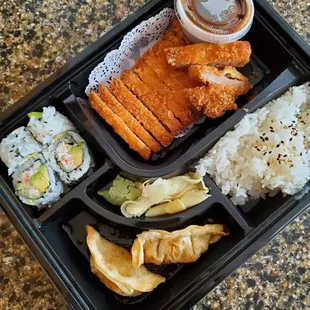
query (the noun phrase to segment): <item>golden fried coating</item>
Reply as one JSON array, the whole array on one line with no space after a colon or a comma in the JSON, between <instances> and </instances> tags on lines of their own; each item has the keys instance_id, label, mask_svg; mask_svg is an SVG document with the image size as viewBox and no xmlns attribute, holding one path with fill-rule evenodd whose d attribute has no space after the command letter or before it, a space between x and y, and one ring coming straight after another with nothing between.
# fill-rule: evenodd
<instances>
[{"instance_id":1,"label":"golden fried coating","mask_svg":"<svg viewBox=\"0 0 310 310\"><path fill-rule=\"evenodd\" d=\"M171 24L171 28L170 28L173 33L176 37L184 42L184 45L192 44L192 43L186 36L178 19L174 19Z\"/></svg>"},{"instance_id":2,"label":"golden fried coating","mask_svg":"<svg viewBox=\"0 0 310 310\"><path fill-rule=\"evenodd\" d=\"M178 21L173 21L170 28L169 28L163 36L160 41L159 41L154 45L152 49L154 53L160 52L167 48L181 46L185 45L188 41L187 42L186 38Z\"/></svg>"},{"instance_id":3,"label":"golden fried coating","mask_svg":"<svg viewBox=\"0 0 310 310\"><path fill-rule=\"evenodd\" d=\"M127 109L114 97L104 85L99 84L99 96L102 100L117 116L121 118L137 137L139 137L153 152L157 152L162 149L156 140L152 137L136 119L133 115L129 113Z\"/></svg>"},{"instance_id":4,"label":"golden fried coating","mask_svg":"<svg viewBox=\"0 0 310 310\"><path fill-rule=\"evenodd\" d=\"M167 131L157 118L153 115L151 111L147 109L144 105L124 84L119 78L115 78L109 85L109 89L113 94L131 114L135 116L140 123L148 130L161 145L165 147L169 145L172 141L174 137Z\"/></svg>"},{"instance_id":5,"label":"golden fried coating","mask_svg":"<svg viewBox=\"0 0 310 310\"><path fill-rule=\"evenodd\" d=\"M178 130L182 129L183 127L179 121L175 117L172 111L166 107L160 98L160 92L152 91L146 86L134 72L126 70L121 76L121 79L128 88L147 106L171 132L171 133L176 134Z\"/></svg>"},{"instance_id":6,"label":"golden fried coating","mask_svg":"<svg viewBox=\"0 0 310 310\"><path fill-rule=\"evenodd\" d=\"M192 123L195 119L188 104L188 101L186 97L183 93L171 91L161 80L155 71L146 64L143 59L140 59L135 65L133 69L136 74L138 74L140 78L151 91L156 91L160 93L160 99L174 114L176 118L177 118L186 126Z\"/></svg>"},{"instance_id":7,"label":"golden fried coating","mask_svg":"<svg viewBox=\"0 0 310 310\"><path fill-rule=\"evenodd\" d=\"M194 83L184 82L185 86L181 81L181 74L187 76L185 79L189 77L187 73L177 70L169 66L164 55L158 55L158 53L154 54L152 49L144 54L143 59L149 67L153 69L165 85L176 95L176 100L182 102L186 102L187 105L191 110L194 116L195 120L200 118L200 114L196 110L192 108L184 92L184 88L197 87L197 82L193 79Z\"/></svg>"},{"instance_id":8,"label":"golden fried coating","mask_svg":"<svg viewBox=\"0 0 310 310\"><path fill-rule=\"evenodd\" d=\"M142 58L158 75L162 80L169 88L173 87L173 90L178 89L178 90L186 88L193 87L202 86L189 76L187 72L180 70L176 70L172 68L168 65L167 61L167 57L165 49L168 48L183 46L191 43L186 37L178 20L173 20L171 27L167 31L161 40L155 44L153 48L146 53Z\"/></svg>"},{"instance_id":9,"label":"golden fried coating","mask_svg":"<svg viewBox=\"0 0 310 310\"><path fill-rule=\"evenodd\" d=\"M190 76L206 84L230 85L236 87L236 91L240 96L246 93L253 87L249 82L248 78L243 75L235 68L231 66L225 66L222 70L215 67L204 65L194 65L189 67L188 71Z\"/></svg>"},{"instance_id":10,"label":"golden fried coating","mask_svg":"<svg viewBox=\"0 0 310 310\"><path fill-rule=\"evenodd\" d=\"M235 101L237 97L234 87L230 86L214 85L210 84L212 85L193 88L186 89L185 91L191 103L195 106L197 110L201 111L210 118L216 118L220 117L224 115L226 111L231 110L236 110L237 108Z\"/></svg>"},{"instance_id":11,"label":"golden fried coating","mask_svg":"<svg viewBox=\"0 0 310 310\"><path fill-rule=\"evenodd\" d=\"M143 158L147 160L150 156L152 150L132 132L130 128L126 125L124 121L115 114L101 99L96 93L92 91L89 96L90 104L96 111L114 130L129 146L132 149L139 153Z\"/></svg>"},{"instance_id":12,"label":"golden fried coating","mask_svg":"<svg viewBox=\"0 0 310 310\"><path fill-rule=\"evenodd\" d=\"M213 66L222 67L228 65L238 67L242 67L250 61L251 49L249 42L245 41L237 41L230 43L222 44L202 43L170 48L166 49L167 55L167 60L170 65L178 68L187 67L191 65L209 65Z\"/></svg>"}]
</instances>

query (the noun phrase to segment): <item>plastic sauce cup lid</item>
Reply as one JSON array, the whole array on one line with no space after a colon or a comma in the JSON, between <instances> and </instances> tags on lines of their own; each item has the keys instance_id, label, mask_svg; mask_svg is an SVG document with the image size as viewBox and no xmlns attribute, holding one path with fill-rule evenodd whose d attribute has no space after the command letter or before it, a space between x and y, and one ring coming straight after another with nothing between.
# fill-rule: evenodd
<instances>
[{"instance_id":1,"label":"plastic sauce cup lid","mask_svg":"<svg viewBox=\"0 0 310 310\"><path fill-rule=\"evenodd\" d=\"M250 29L253 21L254 13L254 6L252 0L179 0L175 0L175 10L186 34L189 35L191 40L215 43L224 43L236 41L243 37Z\"/></svg>"}]
</instances>

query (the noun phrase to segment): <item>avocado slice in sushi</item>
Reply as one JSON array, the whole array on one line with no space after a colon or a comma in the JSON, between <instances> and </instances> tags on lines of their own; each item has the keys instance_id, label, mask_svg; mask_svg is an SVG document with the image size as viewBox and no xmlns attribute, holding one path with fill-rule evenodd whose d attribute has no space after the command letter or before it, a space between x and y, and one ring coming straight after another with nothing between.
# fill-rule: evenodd
<instances>
[{"instance_id":1,"label":"avocado slice in sushi","mask_svg":"<svg viewBox=\"0 0 310 310\"><path fill-rule=\"evenodd\" d=\"M34 117L38 119L41 119L42 117L43 112L31 112L26 115L30 118L33 117Z\"/></svg>"},{"instance_id":2,"label":"avocado slice in sushi","mask_svg":"<svg viewBox=\"0 0 310 310\"><path fill-rule=\"evenodd\" d=\"M67 134L67 131L64 132L59 134L54 137L54 141L55 139L56 141L59 140Z\"/></svg>"},{"instance_id":3,"label":"avocado slice in sushi","mask_svg":"<svg viewBox=\"0 0 310 310\"><path fill-rule=\"evenodd\" d=\"M42 165L39 169L35 174L31 176L29 181L31 185L42 192L45 192L49 186L49 178L47 170L45 166L46 165Z\"/></svg>"},{"instance_id":4,"label":"avocado slice in sushi","mask_svg":"<svg viewBox=\"0 0 310 310\"><path fill-rule=\"evenodd\" d=\"M78 167L82 164L83 160L83 150L82 146L78 145L76 146L72 146L70 150L70 153L73 159L75 166Z\"/></svg>"},{"instance_id":5,"label":"avocado slice in sushi","mask_svg":"<svg viewBox=\"0 0 310 310\"><path fill-rule=\"evenodd\" d=\"M22 183L18 183L16 188L18 191L22 191L27 187Z\"/></svg>"},{"instance_id":6,"label":"avocado slice in sushi","mask_svg":"<svg viewBox=\"0 0 310 310\"><path fill-rule=\"evenodd\" d=\"M39 169L39 172L41 172L45 178L46 179L49 181L49 177L47 169L45 165L41 165Z\"/></svg>"}]
</instances>

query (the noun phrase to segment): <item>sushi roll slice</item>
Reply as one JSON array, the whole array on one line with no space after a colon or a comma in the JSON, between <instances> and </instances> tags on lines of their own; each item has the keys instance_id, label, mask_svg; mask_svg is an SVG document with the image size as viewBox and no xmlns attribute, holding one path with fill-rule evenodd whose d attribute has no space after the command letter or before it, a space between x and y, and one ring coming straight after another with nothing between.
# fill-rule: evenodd
<instances>
[{"instance_id":1,"label":"sushi roll slice","mask_svg":"<svg viewBox=\"0 0 310 310\"><path fill-rule=\"evenodd\" d=\"M57 172L63 182L67 184L74 184L84 176L85 176L89 169L92 163L91 155L86 143L80 135L72 131L69 131L58 136L51 144L46 147L44 147L43 154L47 160L52 169Z\"/></svg>"},{"instance_id":2,"label":"sushi roll slice","mask_svg":"<svg viewBox=\"0 0 310 310\"><path fill-rule=\"evenodd\" d=\"M39 208L52 203L58 200L63 192L63 185L56 174L47 163L42 155L38 154L21 165L13 174L13 184L15 191L15 193L21 201L28 205L36 206Z\"/></svg>"},{"instance_id":3,"label":"sushi roll slice","mask_svg":"<svg viewBox=\"0 0 310 310\"><path fill-rule=\"evenodd\" d=\"M37 142L28 130L23 126L18 128L11 133L5 138L1 141L0 146L0 154L1 160L5 163L8 168L8 174L10 175L20 166L30 158L38 153L42 152L42 145Z\"/></svg>"},{"instance_id":4,"label":"sushi roll slice","mask_svg":"<svg viewBox=\"0 0 310 310\"><path fill-rule=\"evenodd\" d=\"M54 137L64 132L69 131L76 131L76 129L72 122L65 116L56 111L55 107L47 107L43 108L43 112L32 112L27 115L31 118L28 124L28 128L35 138L35 139L43 144L48 144L52 142Z\"/></svg>"}]
</instances>

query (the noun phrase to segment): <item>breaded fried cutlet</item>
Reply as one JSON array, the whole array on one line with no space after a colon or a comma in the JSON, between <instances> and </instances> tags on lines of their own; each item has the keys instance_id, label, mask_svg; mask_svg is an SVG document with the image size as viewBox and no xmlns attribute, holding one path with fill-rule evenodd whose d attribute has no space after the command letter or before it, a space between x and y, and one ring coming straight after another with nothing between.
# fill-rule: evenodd
<instances>
[{"instance_id":1,"label":"breaded fried cutlet","mask_svg":"<svg viewBox=\"0 0 310 310\"><path fill-rule=\"evenodd\" d=\"M121 76L121 79L124 83L144 104L151 110L153 114L157 116L162 123L169 129L172 134L177 134L177 131L181 130L183 127L179 121L175 117L172 111L168 109L160 99L160 93L155 92L150 90L140 79L134 72L126 70Z\"/></svg>"},{"instance_id":2,"label":"breaded fried cutlet","mask_svg":"<svg viewBox=\"0 0 310 310\"><path fill-rule=\"evenodd\" d=\"M113 94L131 114L135 116L136 118L154 137L162 146L166 147L171 144L171 143L174 138L164 127L148 108L146 108L142 102L129 90L119 78L115 78L109 85L109 89Z\"/></svg>"},{"instance_id":3,"label":"breaded fried cutlet","mask_svg":"<svg viewBox=\"0 0 310 310\"><path fill-rule=\"evenodd\" d=\"M111 126L114 130L129 146L132 149L139 153L143 158L147 160L150 156L151 152L151 149L133 133L123 120L116 115L101 99L95 92L91 91L89 98L91 106L95 109L98 114Z\"/></svg>"},{"instance_id":4,"label":"breaded fried cutlet","mask_svg":"<svg viewBox=\"0 0 310 310\"><path fill-rule=\"evenodd\" d=\"M134 71L151 91L157 91L160 95L160 100L174 113L175 117L179 119L183 125L187 126L195 121L195 119L189 106L187 98L179 92L172 91L164 84L155 71L146 64L143 59L139 59L133 68Z\"/></svg>"},{"instance_id":5,"label":"breaded fried cutlet","mask_svg":"<svg viewBox=\"0 0 310 310\"><path fill-rule=\"evenodd\" d=\"M171 26L170 28L173 33L176 37L184 42L184 45L192 44L192 43L186 36L178 19L174 19L171 24Z\"/></svg>"},{"instance_id":6,"label":"breaded fried cutlet","mask_svg":"<svg viewBox=\"0 0 310 310\"><path fill-rule=\"evenodd\" d=\"M164 55L160 56L159 57L158 53L154 54L152 50L147 52L143 55L143 59L149 67L153 69L166 86L175 94L178 94L179 100L182 102L187 102L187 105L191 110L196 120L200 119L200 114L190 105L184 92L184 88L196 87L198 83L193 84L188 82L185 87L180 81L180 78L176 72L177 70L168 65ZM184 74L188 76L185 72Z\"/></svg>"},{"instance_id":7,"label":"breaded fried cutlet","mask_svg":"<svg viewBox=\"0 0 310 310\"><path fill-rule=\"evenodd\" d=\"M178 21L173 21L170 27L159 41L152 48L153 52L164 51L165 47L166 48L181 46L187 44L187 42L186 38Z\"/></svg>"},{"instance_id":8,"label":"breaded fried cutlet","mask_svg":"<svg viewBox=\"0 0 310 310\"><path fill-rule=\"evenodd\" d=\"M177 47L168 48L166 49L167 55L167 60L170 65L174 67L179 68L187 67L191 65L209 65L219 67L227 66L242 67L250 61L251 49L249 42L245 41L238 41L230 43L222 44L205 43L201 43Z\"/></svg>"},{"instance_id":9,"label":"breaded fried cutlet","mask_svg":"<svg viewBox=\"0 0 310 310\"><path fill-rule=\"evenodd\" d=\"M177 71L175 69L168 65L167 61L162 57L160 57L151 50L149 51L148 51L143 55L143 59L149 67L151 67L157 74L162 81L167 86L172 90L179 91L183 91L184 87L181 82L177 79L175 71Z\"/></svg>"},{"instance_id":10,"label":"breaded fried cutlet","mask_svg":"<svg viewBox=\"0 0 310 310\"><path fill-rule=\"evenodd\" d=\"M102 100L118 117L122 119L125 123L132 131L135 135L139 138L154 152L158 152L162 148L159 144L144 128L136 119L132 114L131 115L125 107L114 97L104 85L99 84L99 91L98 95Z\"/></svg>"},{"instance_id":11,"label":"breaded fried cutlet","mask_svg":"<svg viewBox=\"0 0 310 310\"><path fill-rule=\"evenodd\" d=\"M230 85L236 87L236 90L239 95L242 95L248 92L252 87L248 79L243 75L235 68L231 66L225 66L222 70L215 67L204 65L193 65L188 68L189 75L194 78L206 84Z\"/></svg>"},{"instance_id":12,"label":"breaded fried cutlet","mask_svg":"<svg viewBox=\"0 0 310 310\"><path fill-rule=\"evenodd\" d=\"M167 56L165 50L167 48L183 46L190 43L183 32L182 28L178 20L173 20L171 27L167 31L161 40L155 44L153 48L146 53L142 58L143 59L148 62L148 65L153 68L158 75L169 88L172 85L179 90L185 87L187 88L201 86L196 80L191 78L186 71L172 69L167 62Z\"/></svg>"},{"instance_id":13,"label":"breaded fried cutlet","mask_svg":"<svg viewBox=\"0 0 310 310\"><path fill-rule=\"evenodd\" d=\"M186 89L185 91L191 103L195 106L197 110L201 111L210 118L216 118L220 117L224 115L226 111L232 110L236 110L238 108L235 102L237 96L234 87L230 86L224 86L213 84L208 85L210 86L205 86L193 88Z\"/></svg>"}]
</instances>

